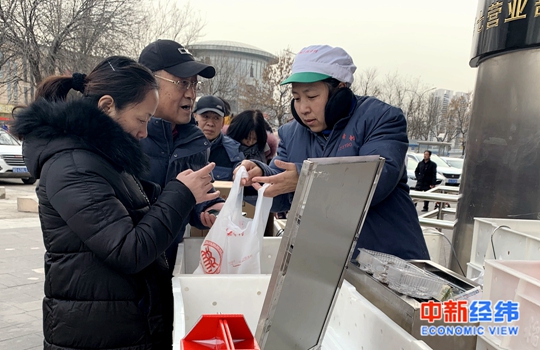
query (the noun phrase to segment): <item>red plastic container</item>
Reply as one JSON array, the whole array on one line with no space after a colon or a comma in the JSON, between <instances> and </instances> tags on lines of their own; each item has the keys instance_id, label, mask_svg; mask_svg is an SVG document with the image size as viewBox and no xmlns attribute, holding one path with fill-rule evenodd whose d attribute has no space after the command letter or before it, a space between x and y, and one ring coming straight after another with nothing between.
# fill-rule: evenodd
<instances>
[{"instance_id":1,"label":"red plastic container","mask_svg":"<svg viewBox=\"0 0 540 350\"><path fill-rule=\"evenodd\" d=\"M211 315L202 315L202 317L189 333L181 340L181 349L186 350L260 350L260 349L249 328L242 314L213 314Z\"/></svg>"}]
</instances>

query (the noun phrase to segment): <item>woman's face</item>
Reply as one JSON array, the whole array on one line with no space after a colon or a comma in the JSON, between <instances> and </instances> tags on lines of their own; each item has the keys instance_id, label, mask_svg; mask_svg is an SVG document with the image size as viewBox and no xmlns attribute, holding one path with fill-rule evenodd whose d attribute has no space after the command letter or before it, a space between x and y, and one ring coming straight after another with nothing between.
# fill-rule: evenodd
<instances>
[{"instance_id":1,"label":"woman's face","mask_svg":"<svg viewBox=\"0 0 540 350\"><path fill-rule=\"evenodd\" d=\"M309 127L314 132L321 132L327 128L325 120L325 109L328 99L329 91L327 85L321 81L313 83L292 83L292 92L294 100L294 106L296 111L305 125Z\"/></svg>"},{"instance_id":2,"label":"woman's face","mask_svg":"<svg viewBox=\"0 0 540 350\"><path fill-rule=\"evenodd\" d=\"M150 90L146 95L145 99L139 103L126 105L123 109L119 110L113 105L112 108L106 109L103 110L114 120L120 124L124 131L130 134L138 140L140 140L147 137L147 126L150 119L155 113L158 103L158 94L157 90Z\"/></svg>"},{"instance_id":3,"label":"woman's face","mask_svg":"<svg viewBox=\"0 0 540 350\"><path fill-rule=\"evenodd\" d=\"M254 130L251 130L247 137L248 138L243 139L241 143L248 147L250 147L256 144L257 142L257 136Z\"/></svg>"}]
</instances>

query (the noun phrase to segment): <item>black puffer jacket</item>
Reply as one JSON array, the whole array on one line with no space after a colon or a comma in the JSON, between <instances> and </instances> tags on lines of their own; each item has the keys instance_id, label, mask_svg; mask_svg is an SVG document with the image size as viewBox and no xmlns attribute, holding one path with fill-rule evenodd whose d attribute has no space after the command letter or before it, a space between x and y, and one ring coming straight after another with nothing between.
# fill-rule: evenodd
<instances>
[{"instance_id":1,"label":"black puffer jacket","mask_svg":"<svg viewBox=\"0 0 540 350\"><path fill-rule=\"evenodd\" d=\"M171 181L160 194L159 186L138 181L138 177L145 169L145 159L138 142L109 117L96 108L82 101L54 104L42 100L21 111L11 130L24 139L23 154L30 173L40 181L36 191L39 199L39 211L45 246L45 297L43 303L44 349L113 349L118 350L171 349L173 308L171 281L163 253L174 239L182 223L194 206L195 200L189 189L178 181Z\"/></svg>"}]
</instances>

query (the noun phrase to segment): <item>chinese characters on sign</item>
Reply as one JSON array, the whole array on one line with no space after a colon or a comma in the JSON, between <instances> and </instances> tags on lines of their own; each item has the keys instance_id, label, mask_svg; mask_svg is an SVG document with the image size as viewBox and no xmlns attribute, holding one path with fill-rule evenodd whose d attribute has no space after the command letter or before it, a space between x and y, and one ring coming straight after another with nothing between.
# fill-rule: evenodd
<instances>
[{"instance_id":1,"label":"chinese characters on sign","mask_svg":"<svg viewBox=\"0 0 540 350\"><path fill-rule=\"evenodd\" d=\"M478 32L482 32L482 31L484 27L483 23L484 19L484 18L483 14L477 21L476 24L477 22L478 28Z\"/></svg>"},{"instance_id":2,"label":"chinese characters on sign","mask_svg":"<svg viewBox=\"0 0 540 350\"><path fill-rule=\"evenodd\" d=\"M540 0L479 0L479 11L475 19L473 33L473 42L471 56L469 63L470 67L478 67L479 64L490 57L503 54L507 51L513 51L531 48L538 49L540 46L540 21L540 4Z\"/></svg>"},{"instance_id":3,"label":"chinese characters on sign","mask_svg":"<svg viewBox=\"0 0 540 350\"><path fill-rule=\"evenodd\" d=\"M487 29L494 28L492 27L497 27L499 24L499 15L500 15L502 11L502 7L503 3L500 1L498 1L489 6L488 10L488 14Z\"/></svg>"},{"instance_id":4,"label":"chinese characters on sign","mask_svg":"<svg viewBox=\"0 0 540 350\"><path fill-rule=\"evenodd\" d=\"M503 2L499 0L494 2L487 8L487 20L483 12L480 12L479 17L476 22L477 26L477 31L480 32L493 28L498 27L500 22L500 18L503 11ZM504 23L519 20L526 19L527 15L525 12L525 8L529 0L507 0L508 14L504 20ZM535 17L540 16L540 0L537 0L535 4Z\"/></svg>"},{"instance_id":5,"label":"chinese characters on sign","mask_svg":"<svg viewBox=\"0 0 540 350\"><path fill-rule=\"evenodd\" d=\"M509 17L505 19L505 22L508 22L521 19L525 19L527 14L523 14L523 12L528 1L529 0L512 0L512 1L508 3L509 13Z\"/></svg>"}]
</instances>

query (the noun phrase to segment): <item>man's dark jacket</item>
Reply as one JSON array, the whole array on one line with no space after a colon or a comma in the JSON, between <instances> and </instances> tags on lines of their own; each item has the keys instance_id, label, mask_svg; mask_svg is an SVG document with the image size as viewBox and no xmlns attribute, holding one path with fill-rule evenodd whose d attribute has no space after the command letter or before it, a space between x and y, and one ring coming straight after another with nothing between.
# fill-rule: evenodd
<instances>
[{"instance_id":1,"label":"man's dark jacket","mask_svg":"<svg viewBox=\"0 0 540 350\"><path fill-rule=\"evenodd\" d=\"M210 143L200 129L197 127L193 118L189 123L176 125L175 128L177 136L173 138L171 123L159 118L151 118L148 127L148 136L141 141L143 152L150 158L150 169L142 175L144 179L158 184L163 187L170 181L175 179L180 172L190 169L196 171L207 165L210 152ZM201 229L207 229L200 221L200 214L207 208L217 203L224 202L222 198L217 199L199 204L194 209L189 220L191 225ZM184 227L189 222L185 221Z\"/></svg>"},{"instance_id":2,"label":"man's dark jacket","mask_svg":"<svg viewBox=\"0 0 540 350\"><path fill-rule=\"evenodd\" d=\"M415 170L415 174L417 181L416 186L416 190L426 191L430 189L431 187L436 185L437 175L437 164L429 159L428 163L423 160L418 163L418 164Z\"/></svg>"},{"instance_id":3,"label":"man's dark jacket","mask_svg":"<svg viewBox=\"0 0 540 350\"><path fill-rule=\"evenodd\" d=\"M233 181L233 172L234 170L244 158L244 154L240 150L240 143L227 136L221 133L215 140L211 141L210 161L215 162L216 166L213 171L214 178L218 181Z\"/></svg>"},{"instance_id":4,"label":"man's dark jacket","mask_svg":"<svg viewBox=\"0 0 540 350\"><path fill-rule=\"evenodd\" d=\"M189 169L196 171L207 165L210 152L210 143L202 132L196 125L193 117L189 123L176 125L175 129L176 137L173 137L173 130L170 122L157 118L151 118L148 127L148 136L141 141L143 151L150 159L150 169L143 174L143 179L156 183L163 187L169 182L174 180L179 173ZM214 204L224 202L223 198L219 198L196 205L190 216L185 219L180 228L176 239L166 253L171 270L176 260L178 244L182 241L186 225L189 224L200 229L207 229L200 220L201 213Z\"/></svg>"},{"instance_id":5,"label":"man's dark jacket","mask_svg":"<svg viewBox=\"0 0 540 350\"><path fill-rule=\"evenodd\" d=\"M178 181L169 182L162 192L159 187L151 183L140 182L138 178L144 170L145 158L138 141L122 129L120 125L92 105L81 101L66 103L52 103L40 100L18 114L11 132L23 138L23 155L31 175L40 180L36 190L39 201L39 212L45 248L45 276L43 310L44 350L105 349L130 350L171 349L172 340L173 306L171 276L163 253L176 237L181 225L194 207L195 200L189 189Z\"/></svg>"}]
</instances>

